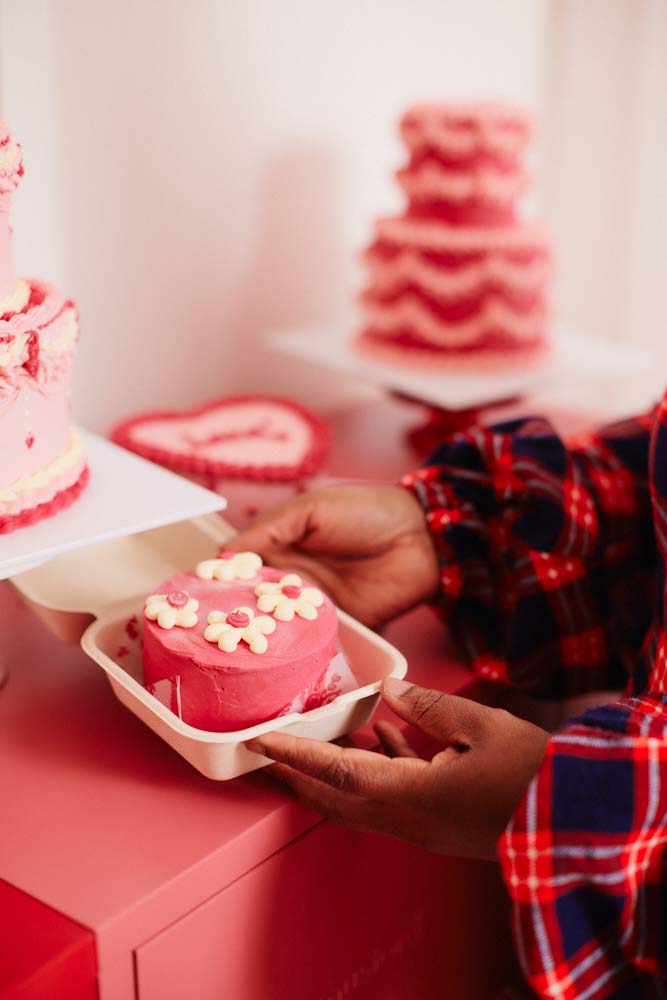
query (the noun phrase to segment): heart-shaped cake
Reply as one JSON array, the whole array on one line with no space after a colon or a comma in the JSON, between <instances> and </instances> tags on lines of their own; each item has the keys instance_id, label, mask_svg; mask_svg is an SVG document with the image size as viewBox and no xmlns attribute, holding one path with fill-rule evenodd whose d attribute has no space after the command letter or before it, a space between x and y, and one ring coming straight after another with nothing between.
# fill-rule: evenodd
<instances>
[{"instance_id":1,"label":"heart-shaped cake","mask_svg":"<svg viewBox=\"0 0 667 1000\"><path fill-rule=\"evenodd\" d=\"M117 425L110 433L113 441L146 458L176 471L208 479L233 478L260 481L292 481L311 476L320 469L328 454L331 436L329 426L319 417L296 402L278 397L247 395L224 398L190 411L159 411L138 415Z\"/></svg>"}]
</instances>

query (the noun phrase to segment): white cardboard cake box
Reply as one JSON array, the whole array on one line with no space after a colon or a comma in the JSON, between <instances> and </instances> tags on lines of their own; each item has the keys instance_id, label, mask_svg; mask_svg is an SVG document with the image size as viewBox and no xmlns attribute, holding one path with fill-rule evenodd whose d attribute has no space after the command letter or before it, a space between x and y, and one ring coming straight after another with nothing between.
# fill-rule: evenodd
<instances>
[{"instance_id":1,"label":"white cardboard cake box","mask_svg":"<svg viewBox=\"0 0 667 1000\"><path fill-rule=\"evenodd\" d=\"M404 656L384 639L339 609L339 643L359 686L319 708L303 713L294 712L253 727L227 734L203 731L185 723L142 686L140 642L128 637L127 624L134 614L140 617L145 597L160 581L207 558L233 534L233 529L218 516L205 516L63 554L46 564L12 578L12 583L27 604L57 637L68 643L78 643L104 671L117 698L202 774L216 780L227 780L271 763L268 759L247 750L244 742L265 732L278 730L323 740L334 740L368 724L378 700L381 681L387 676L404 677L408 668Z\"/></svg>"}]
</instances>

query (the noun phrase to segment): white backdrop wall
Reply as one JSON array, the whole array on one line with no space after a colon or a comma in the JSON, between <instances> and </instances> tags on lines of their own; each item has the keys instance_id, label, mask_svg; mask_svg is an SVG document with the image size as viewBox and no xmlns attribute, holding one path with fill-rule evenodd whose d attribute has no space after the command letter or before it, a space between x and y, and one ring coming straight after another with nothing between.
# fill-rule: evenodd
<instances>
[{"instance_id":1,"label":"white backdrop wall","mask_svg":"<svg viewBox=\"0 0 667 1000\"><path fill-rule=\"evenodd\" d=\"M394 209L400 200L390 174L402 157L394 126L401 109L413 100L493 96L518 101L539 110L542 95L546 1L433 0L179 0L3 0L0 43L3 113L24 145L27 172L14 208L16 258L21 272L50 276L79 302L83 327L74 404L81 421L100 430L125 413L147 407L184 405L225 392L251 388L295 392L311 402L329 403L343 391L313 369L265 356L258 341L266 328L293 323L334 321L347 315L359 280L357 257L375 215Z\"/></svg>"},{"instance_id":2,"label":"white backdrop wall","mask_svg":"<svg viewBox=\"0 0 667 1000\"><path fill-rule=\"evenodd\" d=\"M667 273L667 0L551 0L547 17L542 174L543 206L555 239L558 258L557 307L563 325L602 337L637 342L650 350L658 362L667 363L667 298L664 291Z\"/></svg>"}]
</instances>

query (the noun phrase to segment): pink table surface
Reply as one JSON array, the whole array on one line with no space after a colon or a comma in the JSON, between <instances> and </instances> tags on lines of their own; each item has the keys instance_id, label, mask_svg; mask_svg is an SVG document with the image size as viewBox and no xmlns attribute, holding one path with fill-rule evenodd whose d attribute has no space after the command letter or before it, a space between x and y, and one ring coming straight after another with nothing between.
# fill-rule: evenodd
<instances>
[{"instance_id":1,"label":"pink table surface","mask_svg":"<svg viewBox=\"0 0 667 1000\"><path fill-rule=\"evenodd\" d=\"M133 947L153 936L322 820L259 773L221 785L201 776L116 701L102 672L78 649L59 644L25 608L8 585L0 586L0 649L11 675L0 695L0 786L4 805L0 852L0 877L96 932L103 999L134 996ZM396 445L403 426L414 419L414 409L390 402L343 415L335 420L336 446L331 466L336 474L375 476L391 479L415 464L414 457ZM408 654L412 679L450 691L460 690L470 674L448 653L442 629L429 609L421 609L391 626L386 635Z\"/></svg>"}]
</instances>

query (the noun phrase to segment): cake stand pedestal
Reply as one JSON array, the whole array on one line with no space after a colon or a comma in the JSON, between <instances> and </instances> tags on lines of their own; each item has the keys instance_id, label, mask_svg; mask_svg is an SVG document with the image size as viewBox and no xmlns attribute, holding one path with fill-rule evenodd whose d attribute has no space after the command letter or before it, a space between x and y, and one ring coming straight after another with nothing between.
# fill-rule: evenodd
<instances>
[{"instance_id":1,"label":"cake stand pedestal","mask_svg":"<svg viewBox=\"0 0 667 1000\"><path fill-rule=\"evenodd\" d=\"M392 397L411 404L425 406L426 412L422 420L406 429L404 436L407 443L418 459L426 459L448 437L482 422L484 413L491 409L497 409L519 405L524 396L518 395L490 402L486 405L452 410L440 407L427 405L421 400L404 393L390 392Z\"/></svg>"}]
</instances>

